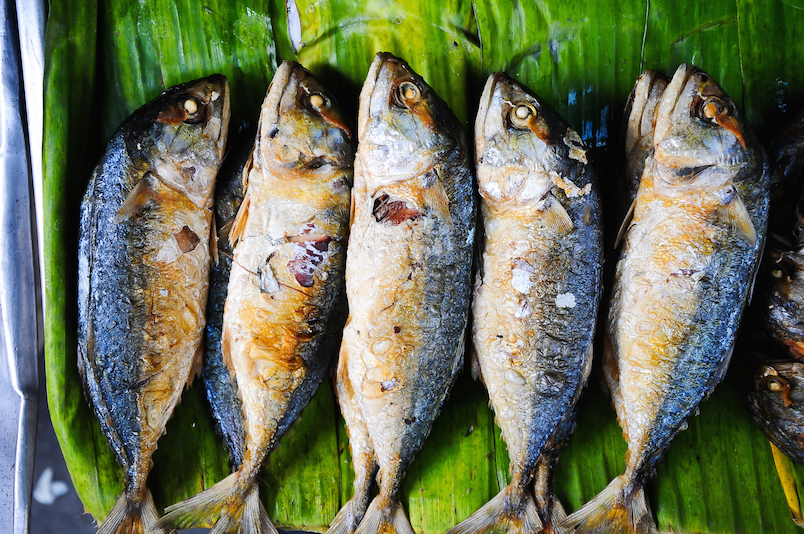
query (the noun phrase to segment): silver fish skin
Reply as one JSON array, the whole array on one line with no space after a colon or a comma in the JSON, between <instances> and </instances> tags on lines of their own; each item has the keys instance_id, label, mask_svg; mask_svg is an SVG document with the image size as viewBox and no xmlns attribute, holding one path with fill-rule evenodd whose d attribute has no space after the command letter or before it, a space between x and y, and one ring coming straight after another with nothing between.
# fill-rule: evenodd
<instances>
[{"instance_id":1,"label":"silver fish skin","mask_svg":"<svg viewBox=\"0 0 804 534\"><path fill-rule=\"evenodd\" d=\"M799 464L804 464L804 363L791 361L789 362L769 362L759 367L755 372L754 389L748 396L749 409L754 419L768 438L779 450Z\"/></svg>"},{"instance_id":2,"label":"silver fish skin","mask_svg":"<svg viewBox=\"0 0 804 534\"><path fill-rule=\"evenodd\" d=\"M218 175L215 191L215 224L213 228L217 237L213 242L213 263L211 269L204 338L204 358L201 376L207 399L217 427L236 465L242 464L245 447L245 432L243 420L242 402L239 395L236 377L226 362L222 348L223 316L234 252L228 237L244 196L243 170L252 153L253 131L249 141L238 145L236 140L230 136L230 151Z\"/></svg>"},{"instance_id":3,"label":"silver fish skin","mask_svg":"<svg viewBox=\"0 0 804 534\"><path fill-rule=\"evenodd\" d=\"M133 113L114 134L88 185L81 207L79 243L78 319L78 367L89 399L110 444L125 471L126 488L99 529L100 534L152 532L158 515L145 481L151 466L151 457L184 388L199 370L210 259L209 246L214 180L223 156L229 121L229 89L225 77L216 75L170 88L153 101Z\"/></svg>"},{"instance_id":4,"label":"silver fish skin","mask_svg":"<svg viewBox=\"0 0 804 534\"><path fill-rule=\"evenodd\" d=\"M264 460L309 402L330 367L333 354L325 349L327 340L332 334L333 314L343 293L345 257L354 155L352 136L333 98L306 69L294 62L286 61L277 70L262 105L257 135L250 160L244 166L245 196L228 236L235 248L223 318L221 344L224 363L235 378L242 408L244 436L242 460L234 473L193 497L169 507L159 524L185 528L213 523L213 533L277 533L259 498L258 477Z\"/></svg>"},{"instance_id":5,"label":"silver fish skin","mask_svg":"<svg viewBox=\"0 0 804 534\"><path fill-rule=\"evenodd\" d=\"M625 472L562 524L580 534L617 532L654 533L657 529L645 498L644 485L667 448L688 419L724 376L734 345L736 333L752 287L766 233L769 198L769 181L764 151L728 96L707 74L695 67L681 65L664 91L656 115L653 161L644 171L616 273L610 304L604 346L603 370L628 447Z\"/></svg>"},{"instance_id":6,"label":"silver fish skin","mask_svg":"<svg viewBox=\"0 0 804 534\"><path fill-rule=\"evenodd\" d=\"M378 53L374 59L360 95L358 130L359 134L346 277L349 317L344 332L337 372L337 396L347 425L356 475L353 498L344 506L330 526L329 533L413 532L398 499L399 485L406 469L429 432L462 362L471 290L471 270L475 213L470 152L461 126L447 106L406 62L387 53ZM379 493L367 507L373 472L378 468Z\"/></svg>"},{"instance_id":7,"label":"silver fish skin","mask_svg":"<svg viewBox=\"0 0 804 534\"><path fill-rule=\"evenodd\" d=\"M486 387L509 453L511 481L496 497L454 528L448 534L472 534L498 530L513 533L556 532L552 510L562 510L549 486L553 464L557 459L557 444L565 438L572 421L573 408L587 380L592 362L592 344L601 289L602 259L602 218L595 176L580 138L548 105L502 72L490 75L482 95L475 129L476 162L484 245L473 300L473 342L476 361L473 365ZM537 497L531 485L538 473L540 480ZM557 432L561 435L546 447Z\"/></svg>"}]
</instances>

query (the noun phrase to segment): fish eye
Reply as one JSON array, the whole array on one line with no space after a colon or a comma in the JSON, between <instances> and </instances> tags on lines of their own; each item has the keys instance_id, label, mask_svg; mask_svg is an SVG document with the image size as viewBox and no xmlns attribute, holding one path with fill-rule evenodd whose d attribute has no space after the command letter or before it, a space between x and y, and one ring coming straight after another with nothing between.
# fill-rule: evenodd
<instances>
[{"instance_id":1,"label":"fish eye","mask_svg":"<svg viewBox=\"0 0 804 534\"><path fill-rule=\"evenodd\" d=\"M712 122L720 115L725 112L728 112L728 105L720 98L712 96L705 99L700 102L696 114L700 119Z\"/></svg>"},{"instance_id":2,"label":"fish eye","mask_svg":"<svg viewBox=\"0 0 804 534\"><path fill-rule=\"evenodd\" d=\"M186 111L191 115L197 113L199 107L197 101L193 98L189 98L184 101L183 106Z\"/></svg>"},{"instance_id":3,"label":"fish eye","mask_svg":"<svg viewBox=\"0 0 804 534\"><path fill-rule=\"evenodd\" d=\"M329 99L321 93L312 93L309 97L309 101L310 105L314 110L318 111L329 108L331 104Z\"/></svg>"},{"instance_id":4,"label":"fish eye","mask_svg":"<svg viewBox=\"0 0 804 534\"><path fill-rule=\"evenodd\" d=\"M405 81L399 85L398 92L399 97L401 101L406 102L412 101L413 102L419 101L421 97L421 93L418 87L413 83L409 81Z\"/></svg>"},{"instance_id":5,"label":"fish eye","mask_svg":"<svg viewBox=\"0 0 804 534\"><path fill-rule=\"evenodd\" d=\"M787 385L784 380L777 377L772 377L767 380L765 385L768 390L775 393L778 393L786 389Z\"/></svg>"},{"instance_id":6,"label":"fish eye","mask_svg":"<svg viewBox=\"0 0 804 534\"><path fill-rule=\"evenodd\" d=\"M529 127L528 123L531 118L537 116L537 110L532 106L524 103L518 105L512 109L509 116L512 125L519 129L528 129Z\"/></svg>"}]
</instances>

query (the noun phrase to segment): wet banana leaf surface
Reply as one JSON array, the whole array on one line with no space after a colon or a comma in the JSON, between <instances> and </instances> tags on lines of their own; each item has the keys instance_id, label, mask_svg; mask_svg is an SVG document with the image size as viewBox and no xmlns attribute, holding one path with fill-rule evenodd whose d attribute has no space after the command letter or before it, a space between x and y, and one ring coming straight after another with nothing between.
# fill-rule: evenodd
<instances>
[{"instance_id":1,"label":"wet banana leaf surface","mask_svg":"<svg viewBox=\"0 0 804 534\"><path fill-rule=\"evenodd\" d=\"M671 73L683 61L704 68L742 108L763 140L803 107L804 71L792 67L803 62L804 2L796 0L686 2L633 0L507 2L448 0L403 3L374 0L212 0L90 1L68 0L51 4L47 32L44 171L45 180L46 328L47 385L51 415L76 488L88 512L98 519L105 517L123 487L123 475L84 396L76 365L77 235L80 202L91 173L112 133L128 115L171 85L218 72L230 78L232 111L231 139L255 126L261 102L279 60L292 59L304 64L330 89L355 119L358 95L374 54L382 49L406 59L450 106L470 134L485 76L502 69L545 99L581 134L597 167L605 212L620 193L614 188L620 155L622 111L634 82L645 67ZM727 377L673 442L646 492L661 531L689 533L795 532L769 445L744 406L752 369L745 350L759 326L748 310ZM483 505L508 482L508 457L483 386L472 379L467 365L403 482L401 497L416 532L445 532ZM353 475L347 437L330 382L325 383L265 465L261 494L271 518L286 528L324 531L351 494ZM160 442L148 483L161 509L212 485L230 473L229 455L217 433L199 383L186 391ZM578 409L577 427L557 466L555 485L566 510L576 510L623 470L626 445L609 399L600 386L598 361ZM804 468L792 471L800 493L804 492ZM615 233L621 221L606 220L606 234Z\"/></svg>"}]
</instances>

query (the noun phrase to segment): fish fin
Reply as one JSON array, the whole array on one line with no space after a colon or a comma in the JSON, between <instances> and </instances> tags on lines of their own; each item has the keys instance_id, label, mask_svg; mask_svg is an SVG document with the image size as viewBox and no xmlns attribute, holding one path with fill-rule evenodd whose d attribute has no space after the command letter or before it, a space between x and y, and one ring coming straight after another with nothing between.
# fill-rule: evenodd
<instances>
[{"instance_id":1,"label":"fish fin","mask_svg":"<svg viewBox=\"0 0 804 534\"><path fill-rule=\"evenodd\" d=\"M559 233L565 234L570 232L573 228L573 223L568 213L558 200L551 195L542 212L545 226Z\"/></svg>"},{"instance_id":2,"label":"fish fin","mask_svg":"<svg viewBox=\"0 0 804 534\"><path fill-rule=\"evenodd\" d=\"M147 488L139 507L130 508L128 494L124 491L98 529L98 534L166 534L165 530L156 526L159 515L150 492Z\"/></svg>"},{"instance_id":3,"label":"fish fin","mask_svg":"<svg viewBox=\"0 0 804 534\"><path fill-rule=\"evenodd\" d=\"M567 529L576 534L657 534L657 530L653 519L648 509L643 488L637 487L623 503L618 502L617 496L623 488L623 477L617 477L600 493L558 525L561 529Z\"/></svg>"},{"instance_id":4,"label":"fish fin","mask_svg":"<svg viewBox=\"0 0 804 534\"><path fill-rule=\"evenodd\" d=\"M725 216L732 230L740 233L745 240L751 245L755 245L757 238L757 234L748 212L738 193L734 192L730 200L722 208L725 212Z\"/></svg>"},{"instance_id":5,"label":"fish fin","mask_svg":"<svg viewBox=\"0 0 804 534\"><path fill-rule=\"evenodd\" d=\"M230 245L233 248L241 238L244 231L249 209L251 198L247 192L234 220L228 236Z\"/></svg>"},{"instance_id":6,"label":"fish fin","mask_svg":"<svg viewBox=\"0 0 804 534\"><path fill-rule=\"evenodd\" d=\"M566 512L555 494L551 492L547 497L548 501L544 502L542 507L537 501L537 508L539 508L539 515L543 524L541 534L570 534L573 530L560 527L561 523L567 518Z\"/></svg>"},{"instance_id":7,"label":"fish fin","mask_svg":"<svg viewBox=\"0 0 804 534\"><path fill-rule=\"evenodd\" d=\"M259 490L257 484L252 483L244 488L240 481L241 472L238 470L211 487L179 503L167 507L165 515L155 525L160 528L171 527L182 529L200 526L205 527L213 525L210 534L278 534L259 499Z\"/></svg>"},{"instance_id":8,"label":"fish fin","mask_svg":"<svg viewBox=\"0 0 804 534\"><path fill-rule=\"evenodd\" d=\"M508 534L532 534L541 533L543 527L534 498L520 488L510 485L501 490L497 495L466 519L448 531L447 534L480 534L492 531L506 532ZM511 501L522 501L521 504Z\"/></svg>"},{"instance_id":9,"label":"fish fin","mask_svg":"<svg viewBox=\"0 0 804 534\"><path fill-rule=\"evenodd\" d=\"M354 534L415 534L415 533L406 515L400 502L395 499L390 499L380 494L370 504L363 519Z\"/></svg>"},{"instance_id":10,"label":"fish fin","mask_svg":"<svg viewBox=\"0 0 804 534\"><path fill-rule=\"evenodd\" d=\"M216 217L213 216L211 222L211 230L210 249L210 253L215 265L217 266L219 265L218 244L218 233L217 228Z\"/></svg>"},{"instance_id":11,"label":"fish fin","mask_svg":"<svg viewBox=\"0 0 804 534\"><path fill-rule=\"evenodd\" d=\"M633 218L635 212L636 198L632 201L630 206L618 231L614 244L614 249L618 248L628 229Z\"/></svg>"},{"instance_id":12,"label":"fish fin","mask_svg":"<svg viewBox=\"0 0 804 534\"><path fill-rule=\"evenodd\" d=\"M119 223L123 221L142 216L148 202L154 198L155 193L151 184L150 173L141 178L131 190L120 207L115 216L115 222Z\"/></svg>"},{"instance_id":13,"label":"fish fin","mask_svg":"<svg viewBox=\"0 0 804 534\"><path fill-rule=\"evenodd\" d=\"M353 534L357 528L362 518L356 517L354 506L354 499L350 499L339 511L327 530L326 534Z\"/></svg>"}]
</instances>

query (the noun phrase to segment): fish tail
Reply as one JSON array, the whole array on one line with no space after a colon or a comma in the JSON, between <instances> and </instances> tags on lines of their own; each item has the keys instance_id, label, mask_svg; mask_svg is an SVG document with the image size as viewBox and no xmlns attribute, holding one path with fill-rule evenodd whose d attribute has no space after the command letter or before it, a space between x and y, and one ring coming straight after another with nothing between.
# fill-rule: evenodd
<instances>
[{"instance_id":1,"label":"fish tail","mask_svg":"<svg viewBox=\"0 0 804 534\"><path fill-rule=\"evenodd\" d=\"M656 534L657 530L652 517L648 509L643 487L636 488L624 499L618 498L624 488L624 483L622 477L617 477L604 490L561 523L559 527L569 529L575 528L574 534Z\"/></svg>"},{"instance_id":2,"label":"fish tail","mask_svg":"<svg viewBox=\"0 0 804 534\"><path fill-rule=\"evenodd\" d=\"M563 507L557 497L554 493L548 493L547 502L541 504L537 501L538 512L543 524L541 534L569 534L573 530L564 528L560 524L568 517Z\"/></svg>"},{"instance_id":3,"label":"fish tail","mask_svg":"<svg viewBox=\"0 0 804 534\"><path fill-rule=\"evenodd\" d=\"M400 502L396 498L391 499L380 494L370 504L363 519L354 534L415 534L415 533L406 515Z\"/></svg>"},{"instance_id":4,"label":"fish tail","mask_svg":"<svg viewBox=\"0 0 804 534\"><path fill-rule=\"evenodd\" d=\"M534 498L520 486L509 485L501 491L487 503L466 519L448 531L448 534L479 534L491 531L503 531L509 534L534 534L543 532L543 527Z\"/></svg>"},{"instance_id":5,"label":"fish tail","mask_svg":"<svg viewBox=\"0 0 804 534\"><path fill-rule=\"evenodd\" d=\"M354 509L356 505L355 498L351 498L341 509L337 514L327 531L326 534L353 534L357 528L363 517L358 517L358 511Z\"/></svg>"},{"instance_id":6,"label":"fish tail","mask_svg":"<svg viewBox=\"0 0 804 534\"><path fill-rule=\"evenodd\" d=\"M213 526L209 534L278 534L259 498L259 486L252 481L244 483L241 479L242 474L238 471L209 488L183 501L166 508L166 514L156 524L160 527L170 526L181 529Z\"/></svg>"},{"instance_id":7,"label":"fish tail","mask_svg":"<svg viewBox=\"0 0 804 534\"><path fill-rule=\"evenodd\" d=\"M98 528L98 534L162 534L166 532L155 525L159 519L159 515L150 491L146 489L139 505L133 503L127 492L123 492L106 518Z\"/></svg>"}]
</instances>

